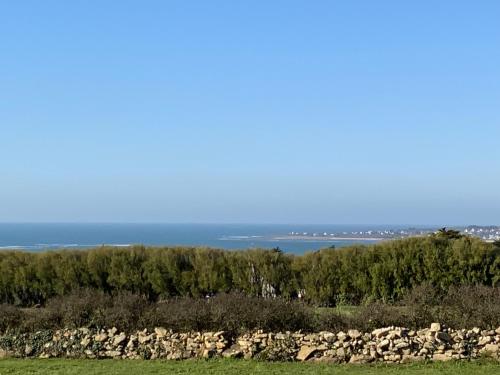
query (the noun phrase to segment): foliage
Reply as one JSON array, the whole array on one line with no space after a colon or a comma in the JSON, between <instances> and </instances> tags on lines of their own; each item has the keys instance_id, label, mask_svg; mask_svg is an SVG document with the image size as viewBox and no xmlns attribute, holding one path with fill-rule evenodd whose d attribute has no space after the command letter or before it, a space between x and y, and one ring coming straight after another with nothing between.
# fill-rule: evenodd
<instances>
[{"instance_id":1,"label":"foliage","mask_svg":"<svg viewBox=\"0 0 500 375\"><path fill-rule=\"evenodd\" d=\"M105 328L116 327L121 331L129 332L161 326L178 332L197 331L224 331L232 335L260 329L269 332L302 330L308 332L330 331L337 332L353 328L365 331L388 326L400 326L416 329L429 327L432 322L441 322L452 328L472 328L476 326L486 329L494 329L500 326L500 287L474 286L451 287L448 292L440 292L426 284L409 292L400 302L393 304L376 301L365 303L346 313L336 308L316 308L299 301L276 298L251 297L241 294L220 294L210 298L176 297L158 302L150 302L142 296L125 292L112 296L90 290L80 290L63 297L54 297L47 302L46 307L26 309L8 305L0 305L0 332L26 333L64 328Z\"/></svg>"},{"instance_id":2,"label":"foliage","mask_svg":"<svg viewBox=\"0 0 500 375\"><path fill-rule=\"evenodd\" d=\"M285 253L278 249L268 250L227 251L206 248L154 247L135 246L131 248L102 247L85 251L70 250L36 253L0 251L0 302L24 306L43 304L52 297L65 295L79 289L91 289L99 292L97 296L131 293L141 295L151 302L176 297L199 297L231 292L256 297L278 297L293 299L300 295L306 302L320 306L334 306L338 304L358 304L368 301L396 302L416 286L426 283L442 293L453 286L470 285L494 286L500 284L500 247L480 240L461 236L457 237L444 229L445 234L391 241L369 246L355 246L339 249L326 249L297 256Z\"/></svg>"}]
</instances>

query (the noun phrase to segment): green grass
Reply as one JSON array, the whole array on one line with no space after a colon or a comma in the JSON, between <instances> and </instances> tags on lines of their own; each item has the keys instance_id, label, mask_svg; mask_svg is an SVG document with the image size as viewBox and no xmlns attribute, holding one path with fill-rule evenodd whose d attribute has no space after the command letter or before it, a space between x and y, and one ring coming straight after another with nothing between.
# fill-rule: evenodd
<instances>
[{"instance_id":1,"label":"green grass","mask_svg":"<svg viewBox=\"0 0 500 375\"><path fill-rule=\"evenodd\" d=\"M159 374L235 374L239 375L250 374L325 374L353 375L360 374L367 375L416 374L485 375L500 375L500 362L487 361L471 362L426 363L407 365L332 365L308 363L268 363L253 361L234 360L184 361L177 362L171 361L100 360L64 360L58 359L38 360L5 359L0 361L0 375L11 374L62 374L66 375L79 374L97 375L134 374L144 375Z\"/></svg>"}]
</instances>

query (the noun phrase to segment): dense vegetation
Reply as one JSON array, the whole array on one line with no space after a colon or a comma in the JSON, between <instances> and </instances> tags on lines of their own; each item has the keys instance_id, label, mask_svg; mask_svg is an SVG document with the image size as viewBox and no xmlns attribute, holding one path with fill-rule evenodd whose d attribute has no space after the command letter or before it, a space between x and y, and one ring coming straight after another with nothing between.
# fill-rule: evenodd
<instances>
[{"instance_id":1,"label":"dense vegetation","mask_svg":"<svg viewBox=\"0 0 500 375\"><path fill-rule=\"evenodd\" d=\"M338 250L327 249L298 256L289 255L277 250L252 250L234 252L200 248L110 248L104 247L86 251L58 251L39 253L9 251L0 253L0 333L11 330L28 331L78 326L98 327L115 326L126 331L162 325L179 331L196 330L223 330L235 332L243 330L262 329L273 331L301 329L311 331L357 328L367 330L380 326L397 325L418 328L427 326L436 320L454 327L498 327L500 323L500 245L460 236L457 232L443 230L435 236L392 241L371 246L355 246ZM341 309L332 309L350 304L360 305L353 314L344 314Z\"/></svg>"},{"instance_id":2,"label":"dense vegetation","mask_svg":"<svg viewBox=\"0 0 500 375\"><path fill-rule=\"evenodd\" d=\"M405 295L399 303L387 304L380 302L369 302L355 308L316 308L299 301L288 301L281 298L250 297L240 294L220 294L211 298L174 298L159 302L151 302L142 296L125 292L112 296L101 291L89 290L79 290L65 296L53 298L47 301L44 307L34 308L21 308L6 304L0 305L0 332L32 332L49 329L87 327L92 328L114 327L127 332L160 326L169 328L177 332L198 331L224 331L236 334L258 329L272 332L301 330L310 332L346 330L352 328L367 331L386 326L403 326L415 329L429 327L432 322L438 321L455 328L481 327L485 329L494 329L500 326L500 287L472 286L451 287L447 292L440 292L426 284L415 288Z\"/></svg>"},{"instance_id":3,"label":"dense vegetation","mask_svg":"<svg viewBox=\"0 0 500 375\"><path fill-rule=\"evenodd\" d=\"M45 303L49 298L65 295L78 289L90 289L109 294L128 292L143 296L150 302L176 297L196 297L225 293L241 293L247 296L277 296L292 300L301 295L306 302L320 306L334 306L340 303L358 304L364 301L375 300L387 302L397 301L416 286L426 283L439 291L447 291L451 286L472 285L497 286L500 282L500 246L471 238L457 236L446 232L425 238L414 238L387 242L371 246L354 246L338 250L327 249L298 256L289 255L277 250L226 251L203 248L147 248L141 245L130 248L115 248L103 247L86 251L58 251L39 253L8 251L0 252L0 302L22 306L32 306Z\"/></svg>"}]
</instances>

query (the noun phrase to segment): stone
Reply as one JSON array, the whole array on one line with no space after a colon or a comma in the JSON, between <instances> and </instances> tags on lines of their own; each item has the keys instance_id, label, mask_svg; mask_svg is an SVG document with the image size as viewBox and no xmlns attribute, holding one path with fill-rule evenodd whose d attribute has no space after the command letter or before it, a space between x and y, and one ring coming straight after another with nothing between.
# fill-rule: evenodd
<instances>
[{"instance_id":1,"label":"stone","mask_svg":"<svg viewBox=\"0 0 500 375\"><path fill-rule=\"evenodd\" d=\"M430 328L430 332L440 332L442 329L441 324L439 323L432 323Z\"/></svg>"},{"instance_id":2,"label":"stone","mask_svg":"<svg viewBox=\"0 0 500 375\"><path fill-rule=\"evenodd\" d=\"M403 354L401 359L401 363L405 363L420 362L425 360L425 357L421 356L417 356L409 354Z\"/></svg>"},{"instance_id":3,"label":"stone","mask_svg":"<svg viewBox=\"0 0 500 375\"><path fill-rule=\"evenodd\" d=\"M352 330L348 330L347 335L353 339L357 339L361 337L363 335L357 330L350 329Z\"/></svg>"},{"instance_id":4,"label":"stone","mask_svg":"<svg viewBox=\"0 0 500 375\"><path fill-rule=\"evenodd\" d=\"M105 333L99 333L101 334L97 334L94 338L95 341L99 342L103 342L107 340L108 339L108 335Z\"/></svg>"},{"instance_id":5,"label":"stone","mask_svg":"<svg viewBox=\"0 0 500 375\"><path fill-rule=\"evenodd\" d=\"M390 343L390 340L387 339L383 340L376 346L381 349L385 349L389 347Z\"/></svg>"},{"instance_id":6,"label":"stone","mask_svg":"<svg viewBox=\"0 0 500 375\"><path fill-rule=\"evenodd\" d=\"M0 359L7 358L10 356L8 352L5 350L0 348Z\"/></svg>"},{"instance_id":7,"label":"stone","mask_svg":"<svg viewBox=\"0 0 500 375\"><path fill-rule=\"evenodd\" d=\"M500 346L499 344L487 344L481 351L492 355L496 357L498 357Z\"/></svg>"},{"instance_id":8,"label":"stone","mask_svg":"<svg viewBox=\"0 0 500 375\"><path fill-rule=\"evenodd\" d=\"M452 357L447 355L443 353L443 354L436 353L432 356L432 360L435 361L449 361L453 359Z\"/></svg>"},{"instance_id":9,"label":"stone","mask_svg":"<svg viewBox=\"0 0 500 375\"><path fill-rule=\"evenodd\" d=\"M130 338L130 339L127 344L126 347L128 349L130 349L134 347L135 346L135 342L138 341L134 338Z\"/></svg>"},{"instance_id":10,"label":"stone","mask_svg":"<svg viewBox=\"0 0 500 375\"><path fill-rule=\"evenodd\" d=\"M404 342L400 342L395 345L395 348L398 349L404 349L409 347L409 344L410 343L402 341Z\"/></svg>"},{"instance_id":11,"label":"stone","mask_svg":"<svg viewBox=\"0 0 500 375\"><path fill-rule=\"evenodd\" d=\"M346 356L346 352L344 348L338 348L336 352L336 356L339 357L344 358Z\"/></svg>"},{"instance_id":12,"label":"stone","mask_svg":"<svg viewBox=\"0 0 500 375\"><path fill-rule=\"evenodd\" d=\"M372 334L373 335L377 338L380 338L385 336L388 335L391 330L390 328L381 328L373 331Z\"/></svg>"},{"instance_id":13,"label":"stone","mask_svg":"<svg viewBox=\"0 0 500 375\"><path fill-rule=\"evenodd\" d=\"M107 351L106 353L106 356L112 358L116 358L121 357L122 354L121 351L115 350L111 351Z\"/></svg>"},{"instance_id":14,"label":"stone","mask_svg":"<svg viewBox=\"0 0 500 375\"><path fill-rule=\"evenodd\" d=\"M317 349L314 347L304 345L304 346L301 347L296 357L297 360L301 361L305 361L311 357Z\"/></svg>"},{"instance_id":15,"label":"stone","mask_svg":"<svg viewBox=\"0 0 500 375\"><path fill-rule=\"evenodd\" d=\"M385 361L394 362L400 362L401 358L402 357L398 354L390 354L384 357L387 360Z\"/></svg>"},{"instance_id":16,"label":"stone","mask_svg":"<svg viewBox=\"0 0 500 375\"><path fill-rule=\"evenodd\" d=\"M89 345L91 340L90 339L87 335L86 337L85 337L80 341L80 345L84 348L85 348Z\"/></svg>"},{"instance_id":17,"label":"stone","mask_svg":"<svg viewBox=\"0 0 500 375\"><path fill-rule=\"evenodd\" d=\"M439 341L449 343L453 342L453 340L451 336L448 333L444 332L437 332L435 338Z\"/></svg>"},{"instance_id":18,"label":"stone","mask_svg":"<svg viewBox=\"0 0 500 375\"><path fill-rule=\"evenodd\" d=\"M0 348L0 358L8 356L49 358L56 357L74 358L79 357L90 358L173 359L209 358L216 357L273 360L290 360L339 363L363 363L376 361L390 363L412 362L430 359L440 361L477 359L483 355L500 359L500 327L496 330L482 330L478 328L467 330L454 330L434 325L430 328L414 332L398 327L381 328L370 333L353 330L338 333L326 332L307 334L301 332L271 333L257 332L243 334L234 338L235 344L230 347L222 332L209 333L191 332L177 333L161 328L155 328L153 333L144 330L128 335L115 329L96 331L92 329L70 329L57 330L49 337L50 341L38 342L35 337L30 336L22 337L22 346L13 353ZM6 336L10 340L17 341L20 337ZM92 346L92 342L102 343L96 347Z\"/></svg>"},{"instance_id":19,"label":"stone","mask_svg":"<svg viewBox=\"0 0 500 375\"><path fill-rule=\"evenodd\" d=\"M243 355L243 351L240 345L236 344L235 344L230 347L230 348L225 350L222 352L222 356L225 358L238 358L242 356Z\"/></svg>"},{"instance_id":20,"label":"stone","mask_svg":"<svg viewBox=\"0 0 500 375\"><path fill-rule=\"evenodd\" d=\"M493 341L492 337L488 336L484 337L481 337L478 343L478 345L483 346L484 346L492 342Z\"/></svg>"},{"instance_id":21,"label":"stone","mask_svg":"<svg viewBox=\"0 0 500 375\"><path fill-rule=\"evenodd\" d=\"M219 349L225 349L226 347L226 343L222 342L217 342L216 344L216 348Z\"/></svg>"},{"instance_id":22,"label":"stone","mask_svg":"<svg viewBox=\"0 0 500 375\"><path fill-rule=\"evenodd\" d=\"M158 338L165 338L163 337L167 336L167 330L165 328L159 327L157 327L153 329L155 333Z\"/></svg>"},{"instance_id":23,"label":"stone","mask_svg":"<svg viewBox=\"0 0 500 375\"><path fill-rule=\"evenodd\" d=\"M314 358L314 362L328 364L337 364L341 363L341 361L340 359L336 357L322 356L323 357Z\"/></svg>"},{"instance_id":24,"label":"stone","mask_svg":"<svg viewBox=\"0 0 500 375\"><path fill-rule=\"evenodd\" d=\"M360 354L354 354L356 355L352 355L349 361L349 363L354 364L363 364L368 363L372 361L372 358L369 356L364 355Z\"/></svg>"},{"instance_id":25,"label":"stone","mask_svg":"<svg viewBox=\"0 0 500 375\"><path fill-rule=\"evenodd\" d=\"M142 334L138 336L138 340L140 344L144 344L150 342L152 338L153 335L146 335Z\"/></svg>"},{"instance_id":26,"label":"stone","mask_svg":"<svg viewBox=\"0 0 500 375\"><path fill-rule=\"evenodd\" d=\"M336 335L333 333L329 332L325 332L323 335L324 338L326 342L331 343L335 342L336 338Z\"/></svg>"},{"instance_id":27,"label":"stone","mask_svg":"<svg viewBox=\"0 0 500 375\"><path fill-rule=\"evenodd\" d=\"M123 343L127 339L127 335L126 337L125 333L121 333L120 335L114 337L113 340L113 345L116 346L117 346Z\"/></svg>"},{"instance_id":28,"label":"stone","mask_svg":"<svg viewBox=\"0 0 500 375\"><path fill-rule=\"evenodd\" d=\"M214 357L216 352L214 350L204 349L202 352L202 358L207 359Z\"/></svg>"}]
</instances>

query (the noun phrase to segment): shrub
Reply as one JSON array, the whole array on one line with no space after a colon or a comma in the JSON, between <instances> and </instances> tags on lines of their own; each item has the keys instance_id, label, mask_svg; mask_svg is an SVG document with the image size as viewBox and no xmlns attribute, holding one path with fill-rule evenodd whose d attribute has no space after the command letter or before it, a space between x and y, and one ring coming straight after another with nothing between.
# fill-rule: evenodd
<instances>
[{"instance_id":1,"label":"shrub","mask_svg":"<svg viewBox=\"0 0 500 375\"><path fill-rule=\"evenodd\" d=\"M359 307L359 310L350 319L349 325L364 331L370 331L377 328L391 326L408 326L408 322L405 315L404 310L402 307L379 302L373 302Z\"/></svg>"},{"instance_id":2,"label":"shrub","mask_svg":"<svg viewBox=\"0 0 500 375\"><path fill-rule=\"evenodd\" d=\"M14 306L6 304L0 304L0 332L4 333L9 330L18 327L22 321L22 313L20 309Z\"/></svg>"},{"instance_id":3,"label":"shrub","mask_svg":"<svg viewBox=\"0 0 500 375\"><path fill-rule=\"evenodd\" d=\"M248 330L261 329L269 331L290 330L296 330L300 329L311 330L313 322L311 309L297 302L291 302L281 299L267 299L255 297L249 297L239 294L223 294L212 298L204 299L183 298L168 300L158 304L151 309L147 320L150 325L163 326L175 330L224 330L230 332L238 332Z\"/></svg>"},{"instance_id":4,"label":"shrub","mask_svg":"<svg viewBox=\"0 0 500 375\"><path fill-rule=\"evenodd\" d=\"M452 287L444 297L440 309L440 320L449 326L454 327L466 328L479 327L486 329L496 328L500 326L500 287L490 288L480 285L472 286Z\"/></svg>"},{"instance_id":5,"label":"shrub","mask_svg":"<svg viewBox=\"0 0 500 375\"><path fill-rule=\"evenodd\" d=\"M47 330L59 328L64 327L63 318L59 311L55 310L51 310L44 308L37 308L35 309L27 309L23 311L23 316L22 321L16 330L22 332L34 332L42 330Z\"/></svg>"},{"instance_id":6,"label":"shrub","mask_svg":"<svg viewBox=\"0 0 500 375\"><path fill-rule=\"evenodd\" d=\"M387 326L401 326L417 329L427 327L433 322L438 321L452 328L469 328L476 326L487 329L500 327L500 288L477 286L451 287L447 293L440 292L428 284L423 284L407 293L400 303L390 304L375 301L356 307L347 314L337 309L326 308L318 309L300 302L276 298L249 297L243 294L222 294L209 298L173 298L157 303L150 303L146 297L128 292L109 295L91 290L80 290L62 297L51 298L44 308L21 309L10 305L0 305L0 332L14 331L31 332L61 328L87 327L92 328L114 327L127 332L160 326L177 331L225 331L231 334L260 329L267 331L338 331L353 328L365 331Z\"/></svg>"},{"instance_id":7,"label":"shrub","mask_svg":"<svg viewBox=\"0 0 500 375\"><path fill-rule=\"evenodd\" d=\"M43 303L55 296L62 296L80 289L89 288L110 294L128 292L146 296L153 303L159 298L194 297L224 293L241 292L248 296L262 296L291 298L300 294L309 303L320 306L334 306L340 302L355 304L371 299L397 302L408 291L425 280L445 293L450 286L477 284L489 286L497 285L500 279L500 251L498 246L476 239L458 236L454 232L443 230L440 235L390 241L368 246L355 245L340 249L325 249L298 256L284 253L279 250L251 250L234 252L203 248L133 246L129 248L102 247L85 251L67 250L33 253L18 251L0 251L0 301L27 307Z\"/></svg>"},{"instance_id":8,"label":"shrub","mask_svg":"<svg viewBox=\"0 0 500 375\"><path fill-rule=\"evenodd\" d=\"M87 326L88 327L99 327L105 325L105 321L103 312L112 302L111 297L102 292L88 289L79 289L67 295L53 298L48 301L45 308L52 314L58 318L54 325L57 326L61 325L66 327L75 328Z\"/></svg>"},{"instance_id":9,"label":"shrub","mask_svg":"<svg viewBox=\"0 0 500 375\"><path fill-rule=\"evenodd\" d=\"M315 331L330 331L334 332L343 331L351 328L352 324L352 318L343 314L338 312L331 309L320 309L315 316L314 327Z\"/></svg>"},{"instance_id":10,"label":"shrub","mask_svg":"<svg viewBox=\"0 0 500 375\"><path fill-rule=\"evenodd\" d=\"M443 293L429 283L423 283L406 293L401 302L401 305L404 306L405 321L410 328L415 328L428 327L433 322L441 320L439 308L441 305Z\"/></svg>"},{"instance_id":11,"label":"shrub","mask_svg":"<svg viewBox=\"0 0 500 375\"><path fill-rule=\"evenodd\" d=\"M143 329L147 322L145 321L145 317L150 309L150 304L146 298L142 296L128 292L122 292L108 299L108 305L98 310L94 310L92 316L94 323L99 326L115 327L123 331L135 329Z\"/></svg>"}]
</instances>

